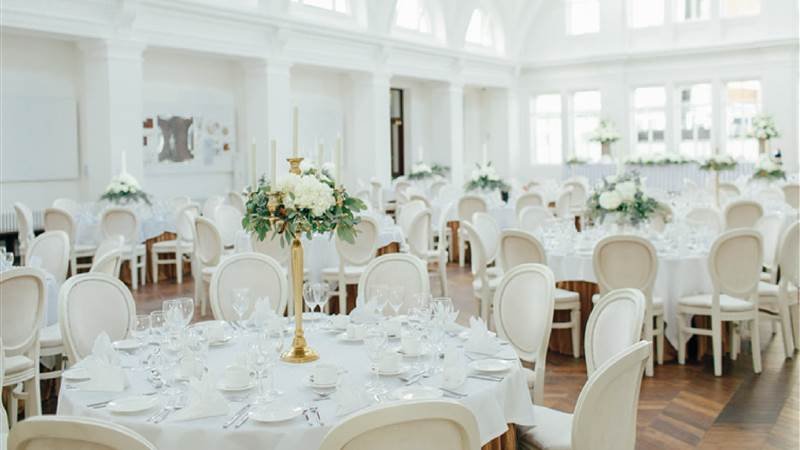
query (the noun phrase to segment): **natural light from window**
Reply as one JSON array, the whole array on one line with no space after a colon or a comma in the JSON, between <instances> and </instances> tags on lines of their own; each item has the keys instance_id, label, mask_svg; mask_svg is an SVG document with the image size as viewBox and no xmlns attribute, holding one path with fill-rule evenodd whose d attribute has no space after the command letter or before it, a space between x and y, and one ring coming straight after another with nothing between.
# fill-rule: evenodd
<instances>
[{"instance_id":1,"label":"natural light from window","mask_svg":"<svg viewBox=\"0 0 800 450\"><path fill-rule=\"evenodd\" d=\"M561 96L557 94L546 94L533 97L530 102L531 122L531 141L533 148L531 155L531 164L562 164L562 137Z\"/></svg>"},{"instance_id":2,"label":"natural light from window","mask_svg":"<svg viewBox=\"0 0 800 450\"><path fill-rule=\"evenodd\" d=\"M395 25L400 28L426 34L432 33L431 16L426 4L425 0L398 0L395 9Z\"/></svg>"},{"instance_id":3,"label":"natural light from window","mask_svg":"<svg viewBox=\"0 0 800 450\"><path fill-rule=\"evenodd\" d=\"M661 153L665 151L665 139L666 117L665 109L666 99L665 87L642 87L634 90L634 109L633 113L635 128L635 149L634 154L645 155L643 154Z\"/></svg>"},{"instance_id":4,"label":"natural light from window","mask_svg":"<svg viewBox=\"0 0 800 450\"><path fill-rule=\"evenodd\" d=\"M494 32L492 20L484 10L478 8L473 11L466 33L465 40L467 43L479 45L485 47L492 47L494 44Z\"/></svg>"},{"instance_id":5,"label":"natural light from window","mask_svg":"<svg viewBox=\"0 0 800 450\"><path fill-rule=\"evenodd\" d=\"M602 108L601 95L600 91L581 91L573 93L573 135L574 155L583 160L595 161L600 159L602 155L601 147L600 143L590 141L592 134L596 129L599 123Z\"/></svg>"},{"instance_id":6,"label":"natural light from window","mask_svg":"<svg viewBox=\"0 0 800 450\"><path fill-rule=\"evenodd\" d=\"M578 35L599 32L600 5L599 0L567 0L567 12L566 16L567 20L567 33L573 35Z\"/></svg>"},{"instance_id":7,"label":"natural light from window","mask_svg":"<svg viewBox=\"0 0 800 450\"><path fill-rule=\"evenodd\" d=\"M756 140L748 136L751 130L753 117L760 111L761 93L761 83L755 79L746 81L735 81L727 83L725 99L726 103L726 132L727 136L725 149L727 153L736 158L754 161L758 156L758 148Z\"/></svg>"},{"instance_id":8,"label":"natural light from window","mask_svg":"<svg viewBox=\"0 0 800 450\"><path fill-rule=\"evenodd\" d=\"M641 28L659 26L664 23L664 0L629 0L628 4L629 10L629 25L633 28Z\"/></svg>"},{"instance_id":9,"label":"natural light from window","mask_svg":"<svg viewBox=\"0 0 800 450\"><path fill-rule=\"evenodd\" d=\"M761 0L722 0L722 12L723 16L728 17L755 15L760 14Z\"/></svg>"},{"instance_id":10,"label":"natural light from window","mask_svg":"<svg viewBox=\"0 0 800 450\"><path fill-rule=\"evenodd\" d=\"M683 87L678 89L680 114L680 131L679 150L681 154L699 159L712 155L711 138L712 116L712 86L706 82Z\"/></svg>"},{"instance_id":11,"label":"natural light from window","mask_svg":"<svg viewBox=\"0 0 800 450\"><path fill-rule=\"evenodd\" d=\"M292 0L293 3L301 4L307 6L323 9L339 13L346 14L350 14L350 6L348 0Z\"/></svg>"},{"instance_id":12,"label":"natural light from window","mask_svg":"<svg viewBox=\"0 0 800 450\"><path fill-rule=\"evenodd\" d=\"M708 20L710 17L710 4L711 0L676 0L677 8L678 8L676 18L677 21L691 21Z\"/></svg>"}]
</instances>

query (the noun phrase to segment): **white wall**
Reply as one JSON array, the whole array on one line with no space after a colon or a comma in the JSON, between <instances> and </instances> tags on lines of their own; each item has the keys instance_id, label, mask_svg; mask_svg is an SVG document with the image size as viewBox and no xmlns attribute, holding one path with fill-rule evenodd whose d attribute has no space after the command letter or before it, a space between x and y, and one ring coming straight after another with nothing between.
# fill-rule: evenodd
<instances>
[{"instance_id":1,"label":"white wall","mask_svg":"<svg viewBox=\"0 0 800 450\"><path fill-rule=\"evenodd\" d=\"M337 136L344 136L345 123L347 116L343 102L342 89L342 76L336 72L317 69L310 67L296 67L291 70L291 78L292 104L298 107L299 120L298 135L298 144L303 157L316 161L318 157L318 143L322 142L324 149L323 160L327 162L333 161ZM288 171L287 163L279 161L277 167Z\"/></svg>"},{"instance_id":2,"label":"white wall","mask_svg":"<svg viewBox=\"0 0 800 450\"><path fill-rule=\"evenodd\" d=\"M71 98L79 107L80 91L80 53L72 42L18 35L2 32L0 36L0 50L2 54L2 66L0 70L0 90L3 95L44 97L52 99ZM35 209L48 207L54 199L61 197L79 198L80 192L80 179L76 178L61 180L32 180L24 182L2 182L2 195L0 195L0 210L7 211L11 209L13 203L19 201ZM10 152L30 152L30 148L0 148L0 164L9 157ZM44 165L48 164L47 159L35 163ZM63 151L61 148L52 148L53 152Z\"/></svg>"}]
</instances>

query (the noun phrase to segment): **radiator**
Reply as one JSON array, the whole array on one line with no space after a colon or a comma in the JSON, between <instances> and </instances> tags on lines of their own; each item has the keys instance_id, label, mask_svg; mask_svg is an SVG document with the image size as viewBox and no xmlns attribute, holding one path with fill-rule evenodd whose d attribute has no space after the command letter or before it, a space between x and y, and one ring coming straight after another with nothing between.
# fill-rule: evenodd
<instances>
[{"instance_id":1,"label":"radiator","mask_svg":"<svg viewBox=\"0 0 800 450\"><path fill-rule=\"evenodd\" d=\"M16 233L18 229L17 224L16 215L13 209L7 210L0 213L0 233ZM34 230L40 230L44 228L43 223L43 210L32 210L33 222L33 226Z\"/></svg>"}]
</instances>

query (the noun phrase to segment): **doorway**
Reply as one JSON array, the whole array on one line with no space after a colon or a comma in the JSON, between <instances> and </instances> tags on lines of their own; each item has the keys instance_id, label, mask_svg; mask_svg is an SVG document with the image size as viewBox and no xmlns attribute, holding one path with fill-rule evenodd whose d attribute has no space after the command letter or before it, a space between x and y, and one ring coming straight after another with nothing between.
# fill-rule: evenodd
<instances>
[{"instance_id":1,"label":"doorway","mask_svg":"<svg viewBox=\"0 0 800 450\"><path fill-rule=\"evenodd\" d=\"M396 88L390 88L390 123L391 145L391 174L392 178L396 178L405 174L404 159L404 127L403 114L404 110L403 99L403 90Z\"/></svg>"}]
</instances>

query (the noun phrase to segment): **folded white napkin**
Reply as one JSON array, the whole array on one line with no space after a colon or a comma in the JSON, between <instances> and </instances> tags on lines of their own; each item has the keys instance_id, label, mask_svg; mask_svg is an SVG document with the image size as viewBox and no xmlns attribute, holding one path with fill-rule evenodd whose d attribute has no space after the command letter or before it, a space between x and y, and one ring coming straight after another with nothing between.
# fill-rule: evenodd
<instances>
[{"instance_id":1,"label":"folded white napkin","mask_svg":"<svg viewBox=\"0 0 800 450\"><path fill-rule=\"evenodd\" d=\"M488 355L496 355L500 350L500 345L496 340L489 332L485 323L480 317L470 317L470 328L468 331L468 337L464 347L466 351Z\"/></svg>"},{"instance_id":2,"label":"folded white napkin","mask_svg":"<svg viewBox=\"0 0 800 450\"><path fill-rule=\"evenodd\" d=\"M466 380L466 366L462 350L450 345L444 352L442 379L443 387L452 388L460 386Z\"/></svg>"},{"instance_id":3,"label":"folded white napkin","mask_svg":"<svg viewBox=\"0 0 800 450\"><path fill-rule=\"evenodd\" d=\"M363 386L351 381L343 381L332 396L337 406L337 415L345 415L360 409L368 405L369 401L364 394Z\"/></svg>"},{"instance_id":4,"label":"folded white napkin","mask_svg":"<svg viewBox=\"0 0 800 450\"><path fill-rule=\"evenodd\" d=\"M373 321L376 319L375 312L374 312L377 308L374 301L370 301L363 304L356 306L350 313L350 317L352 322L357 323L365 323Z\"/></svg>"},{"instance_id":5,"label":"folded white napkin","mask_svg":"<svg viewBox=\"0 0 800 450\"><path fill-rule=\"evenodd\" d=\"M91 377L89 380L79 385L80 390L93 391L122 392L125 388L126 384L126 378L124 372L121 367L119 356L112 346L109 336L103 331L95 340L93 346L92 353L79 363L79 366L86 368Z\"/></svg>"},{"instance_id":6,"label":"folded white napkin","mask_svg":"<svg viewBox=\"0 0 800 450\"><path fill-rule=\"evenodd\" d=\"M188 403L186 407L175 412L171 417L170 421L183 421L225 415L229 414L229 406L223 395L216 389L210 377L206 376L202 381L195 378L191 379L189 383Z\"/></svg>"}]
</instances>

